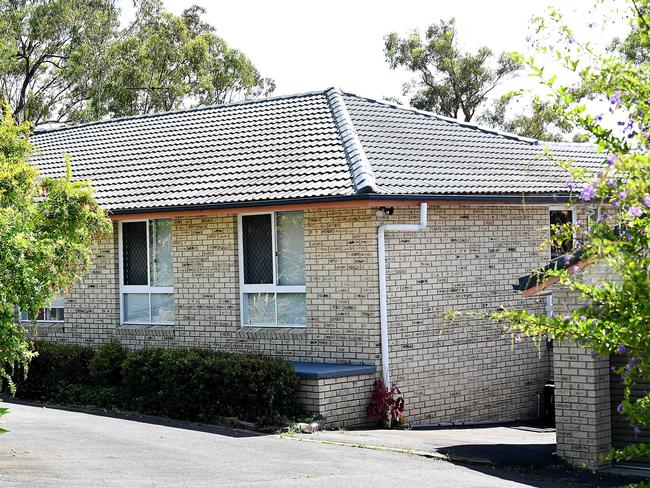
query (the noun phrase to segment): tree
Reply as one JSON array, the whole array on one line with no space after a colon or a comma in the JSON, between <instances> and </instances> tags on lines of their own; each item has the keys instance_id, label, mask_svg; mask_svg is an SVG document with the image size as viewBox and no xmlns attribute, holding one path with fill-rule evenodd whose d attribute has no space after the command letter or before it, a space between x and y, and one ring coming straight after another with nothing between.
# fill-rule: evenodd
<instances>
[{"instance_id":1,"label":"tree","mask_svg":"<svg viewBox=\"0 0 650 488\"><path fill-rule=\"evenodd\" d=\"M129 34L111 45L105 54L103 64L109 67L102 81L92 88L91 105L95 116L124 116L200 105L229 102L241 98L252 98L271 93L275 87L273 81L263 77L244 54L228 46L226 42L215 34L213 27L201 20L204 10L195 6L185 11L179 16L163 11L160 3L154 0L142 2ZM88 119L81 114L80 119Z\"/></svg>"},{"instance_id":2,"label":"tree","mask_svg":"<svg viewBox=\"0 0 650 488\"><path fill-rule=\"evenodd\" d=\"M541 140L558 142L564 140L573 130L572 124L563 118L561 113L556 110L551 100L544 99L538 95L533 96L529 103L523 110L516 111L512 117L508 116L514 105L525 99L523 90L509 91L494 101L492 108L485 111L478 118L479 122L493 128L525 137Z\"/></svg>"},{"instance_id":3,"label":"tree","mask_svg":"<svg viewBox=\"0 0 650 488\"><path fill-rule=\"evenodd\" d=\"M119 12L112 0L0 0L0 100L9 100L15 117L20 121L30 120L36 123L47 121L64 121L68 113L84 102L86 98L83 88L92 82L86 78L97 68L95 61L116 32Z\"/></svg>"},{"instance_id":4,"label":"tree","mask_svg":"<svg viewBox=\"0 0 650 488\"><path fill-rule=\"evenodd\" d=\"M47 307L55 293L66 293L91 266L92 244L111 230L111 225L103 210L97 205L92 188L86 181L72 181L69 161L60 163L66 166L66 176L58 179L41 177L36 168L26 163L33 149L28 138L30 131L29 123L16 124L6 104L0 122L0 375L12 393L15 389L11 376L16 366L26 367L33 354L16 319L18 310L25 311L34 318L39 308Z\"/></svg>"},{"instance_id":5,"label":"tree","mask_svg":"<svg viewBox=\"0 0 650 488\"><path fill-rule=\"evenodd\" d=\"M119 11L114 0L0 0L0 99L8 99L18 121L30 120L33 124L92 121L111 116L125 116L260 96L274 91L273 81L263 77L244 54L228 46L202 18L205 11L199 7L191 7L178 16L163 10L160 0L138 0L136 17L125 29L118 26Z\"/></svg>"},{"instance_id":6,"label":"tree","mask_svg":"<svg viewBox=\"0 0 650 488\"><path fill-rule=\"evenodd\" d=\"M583 97L577 96L575 90L558 84L555 76L549 77L533 57L528 58L528 63L548 88L554 93L556 106L561 115L589 134L598 144L603 153L603 168L597 175L565 163L572 176L570 187L576 189L575 199L597 205L601 218L592 220L591 225L566 225L554 232L559 240L576 234L583 260L594 259L606 262L612 270L611 276L594 283L583 281L576 269L547 271L541 276L557 276L560 284L582 296L585 305L570 314L552 317L521 311L509 310L495 314L495 318L506 321L506 329L515 334L523 334L533 337L550 336L558 340L572 341L587 349L606 356L616 354L625 356L627 365L617 370L625 386L625 400L618 407L619 414L626 415L636 432L650 427L650 392L637 399L631 396L632 388L639 379L650 379L650 118L650 67L645 63L636 63L636 57L612 51L602 54L596 52L587 44L578 43L559 11L552 11L547 18L538 21L539 32L546 34L549 30L559 38L552 53L570 73L578 76L592 108L594 100L604 102L610 107L604 114L590 113ZM628 3L633 31L637 32L639 47L644 51L650 48L650 0L632 0ZM612 453L614 458L620 460L650 454L650 446L638 443ZM548 53L548 39L543 39L535 45L542 55ZM607 117L611 118L616 124L607 123Z\"/></svg>"},{"instance_id":7,"label":"tree","mask_svg":"<svg viewBox=\"0 0 650 488\"><path fill-rule=\"evenodd\" d=\"M501 82L519 69L518 63L508 53L502 53L497 60L496 67L491 66L494 56L489 48L483 47L473 53L462 53L458 46L455 19L430 25L426 31L424 40L416 30L406 37L401 38L394 32L385 37L385 57L392 70L402 67L418 75L418 80L404 85L404 95L412 94L411 105L419 109L431 111L450 117L457 118L461 114L466 122L471 121L478 107L485 102L489 93Z\"/></svg>"}]
</instances>

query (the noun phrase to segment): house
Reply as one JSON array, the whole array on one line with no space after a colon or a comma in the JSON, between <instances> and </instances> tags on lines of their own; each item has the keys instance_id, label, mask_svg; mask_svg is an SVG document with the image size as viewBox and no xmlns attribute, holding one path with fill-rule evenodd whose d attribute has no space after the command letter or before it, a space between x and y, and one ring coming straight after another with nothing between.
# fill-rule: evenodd
<instances>
[{"instance_id":1,"label":"house","mask_svg":"<svg viewBox=\"0 0 650 488\"><path fill-rule=\"evenodd\" d=\"M299 400L334 426L366 423L366 409L374 380L383 377L399 385L406 401L406 416L413 425L517 420L538 416L542 386L551 374L549 353L527 341L517 345L484 315L504 305L518 307L525 302L509 285L518 277L549 262L550 255L541 245L548 236L550 220L565 210L567 176L553 158L592 168L600 165L602 158L591 145L549 144L489 130L424 112L333 90L98 122L35 132L33 141L40 151L34 162L49 176L64 175L63 154L71 153L74 178L92 180L99 201L114 222L114 234L97 244L94 270L52 311L44 311L38 333L50 340L96 345L115 337L127 346L193 346L280 356L293 361L301 378ZM545 299L532 299L525 306L542 312ZM450 322L444 318L450 311L469 312Z\"/></svg>"}]
</instances>

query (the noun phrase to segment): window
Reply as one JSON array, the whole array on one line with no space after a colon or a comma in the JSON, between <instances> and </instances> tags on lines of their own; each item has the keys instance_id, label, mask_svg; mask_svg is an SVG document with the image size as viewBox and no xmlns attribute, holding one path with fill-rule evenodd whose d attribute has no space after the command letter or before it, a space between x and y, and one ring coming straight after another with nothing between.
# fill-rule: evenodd
<instances>
[{"instance_id":1,"label":"window","mask_svg":"<svg viewBox=\"0 0 650 488\"><path fill-rule=\"evenodd\" d=\"M243 215L239 217L239 257L242 324L248 326L306 326L306 302L304 240L304 217L301 211Z\"/></svg>"},{"instance_id":2,"label":"window","mask_svg":"<svg viewBox=\"0 0 650 488\"><path fill-rule=\"evenodd\" d=\"M35 319L38 322L64 322L64 302L63 298L57 295L48 308L40 309L39 308L37 316ZM20 321L32 321L27 312L20 311Z\"/></svg>"},{"instance_id":3,"label":"window","mask_svg":"<svg viewBox=\"0 0 650 488\"><path fill-rule=\"evenodd\" d=\"M553 235L556 231L556 227L568 224L575 224L575 214L574 210L565 206L549 206L551 231ZM551 260L571 252L573 245L573 238L565 238L562 243L554 243L551 247Z\"/></svg>"},{"instance_id":4,"label":"window","mask_svg":"<svg viewBox=\"0 0 650 488\"><path fill-rule=\"evenodd\" d=\"M172 245L172 224L170 219L157 219L153 220L127 221L120 223L119 243L120 253L120 280L121 322L129 324L151 324L172 325L174 313Z\"/></svg>"}]
</instances>

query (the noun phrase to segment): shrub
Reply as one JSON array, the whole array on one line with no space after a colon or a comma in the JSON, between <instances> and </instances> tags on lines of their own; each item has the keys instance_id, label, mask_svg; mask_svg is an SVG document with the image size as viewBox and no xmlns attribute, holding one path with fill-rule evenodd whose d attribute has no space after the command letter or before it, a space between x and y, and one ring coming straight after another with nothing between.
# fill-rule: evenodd
<instances>
[{"instance_id":1,"label":"shrub","mask_svg":"<svg viewBox=\"0 0 650 488\"><path fill-rule=\"evenodd\" d=\"M93 382L98 385L106 387L110 387L120 385L122 379L121 375L123 363L126 359L129 351L116 340L111 340L99 347L90 363L90 372Z\"/></svg>"},{"instance_id":2,"label":"shrub","mask_svg":"<svg viewBox=\"0 0 650 488\"><path fill-rule=\"evenodd\" d=\"M378 422L379 426L384 426L390 428L395 426L400 427L404 418L404 400L397 385L392 384L390 389L385 387L383 381L379 379L375 381L371 401L367 408L367 413L369 418Z\"/></svg>"},{"instance_id":3,"label":"shrub","mask_svg":"<svg viewBox=\"0 0 650 488\"><path fill-rule=\"evenodd\" d=\"M33 344L37 354L31 361L26 377L23 371L18 371L16 377L17 389L20 397L38 400L65 401L66 389L71 385L83 385L90 384L90 362L94 354L92 348L71 344L58 344L38 341Z\"/></svg>"},{"instance_id":4,"label":"shrub","mask_svg":"<svg viewBox=\"0 0 650 488\"><path fill-rule=\"evenodd\" d=\"M166 348L147 348L131 352L115 341L104 344L96 351L88 347L42 342L35 343L39 354L33 361L26 380L19 380L17 395L24 398L98 407L127 409L147 414L167 416L175 419L210 421L216 416L229 416L266 423L294 415L297 411L295 400L297 377L288 361L259 355L241 355L197 349Z\"/></svg>"}]
</instances>

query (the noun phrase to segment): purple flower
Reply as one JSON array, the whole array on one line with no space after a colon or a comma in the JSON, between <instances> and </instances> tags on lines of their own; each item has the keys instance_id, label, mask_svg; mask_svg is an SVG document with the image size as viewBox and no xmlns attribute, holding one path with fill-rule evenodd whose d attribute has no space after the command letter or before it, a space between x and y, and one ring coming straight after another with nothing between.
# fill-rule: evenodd
<instances>
[{"instance_id":1,"label":"purple flower","mask_svg":"<svg viewBox=\"0 0 650 488\"><path fill-rule=\"evenodd\" d=\"M580 267L578 265L574 265L569 268L569 272L572 274L578 273L580 271Z\"/></svg>"},{"instance_id":2,"label":"purple flower","mask_svg":"<svg viewBox=\"0 0 650 488\"><path fill-rule=\"evenodd\" d=\"M610 97L610 102L612 105L619 106L621 103L621 93L620 91L616 91L613 96Z\"/></svg>"},{"instance_id":3,"label":"purple flower","mask_svg":"<svg viewBox=\"0 0 650 488\"><path fill-rule=\"evenodd\" d=\"M641 433L641 429L638 426L634 426L633 431L635 435L639 435Z\"/></svg>"},{"instance_id":4,"label":"purple flower","mask_svg":"<svg viewBox=\"0 0 650 488\"><path fill-rule=\"evenodd\" d=\"M575 189L576 185L576 183L574 181L570 180L568 180L567 183L566 182L568 188L573 191Z\"/></svg>"},{"instance_id":5,"label":"purple flower","mask_svg":"<svg viewBox=\"0 0 650 488\"><path fill-rule=\"evenodd\" d=\"M619 208L620 204L621 203L617 200L615 200L612 202L612 206L615 208Z\"/></svg>"},{"instance_id":6,"label":"purple flower","mask_svg":"<svg viewBox=\"0 0 650 488\"><path fill-rule=\"evenodd\" d=\"M617 159L618 158L614 155L610 155L607 159L607 163L609 167L615 166L614 165L615 163Z\"/></svg>"},{"instance_id":7,"label":"purple flower","mask_svg":"<svg viewBox=\"0 0 650 488\"><path fill-rule=\"evenodd\" d=\"M647 207L650 207L650 195L646 195L644 199L644 202Z\"/></svg>"},{"instance_id":8,"label":"purple flower","mask_svg":"<svg viewBox=\"0 0 650 488\"><path fill-rule=\"evenodd\" d=\"M619 414L623 414L624 408L622 403L619 403L617 407L617 411Z\"/></svg>"},{"instance_id":9,"label":"purple flower","mask_svg":"<svg viewBox=\"0 0 650 488\"><path fill-rule=\"evenodd\" d=\"M600 114L595 117L595 121L598 122L599 122L603 119L603 115L602 113Z\"/></svg>"},{"instance_id":10,"label":"purple flower","mask_svg":"<svg viewBox=\"0 0 650 488\"><path fill-rule=\"evenodd\" d=\"M518 334L516 334L514 338L515 343L520 343L521 341L521 336Z\"/></svg>"},{"instance_id":11,"label":"purple flower","mask_svg":"<svg viewBox=\"0 0 650 488\"><path fill-rule=\"evenodd\" d=\"M565 321L569 321L571 317L568 315L563 315L562 319Z\"/></svg>"},{"instance_id":12,"label":"purple flower","mask_svg":"<svg viewBox=\"0 0 650 488\"><path fill-rule=\"evenodd\" d=\"M570 37L569 39L568 37L568 42L569 44L573 44L574 43L574 39Z\"/></svg>"},{"instance_id":13,"label":"purple flower","mask_svg":"<svg viewBox=\"0 0 650 488\"><path fill-rule=\"evenodd\" d=\"M586 321L587 319L587 317L583 315L581 317L580 315L580 320L582 321Z\"/></svg>"},{"instance_id":14,"label":"purple flower","mask_svg":"<svg viewBox=\"0 0 650 488\"><path fill-rule=\"evenodd\" d=\"M618 345L618 347L617 348L619 353L623 354L627 352L627 348L626 347L622 345Z\"/></svg>"},{"instance_id":15,"label":"purple flower","mask_svg":"<svg viewBox=\"0 0 650 488\"><path fill-rule=\"evenodd\" d=\"M626 191L623 190L618 193L618 196L620 200L625 200L627 198L627 194Z\"/></svg>"},{"instance_id":16,"label":"purple flower","mask_svg":"<svg viewBox=\"0 0 650 488\"><path fill-rule=\"evenodd\" d=\"M576 224L579 228L580 227L584 225L584 221L582 219L578 219L576 222Z\"/></svg>"},{"instance_id":17,"label":"purple flower","mask_svg":"<svg viewBox=\"0 0 650 488\"><path fill-rule=\"evenodd\" d=\"M635 365L636 365L640 364L640 360L638 358L634 357L633 356L630 360L630 364Z\"/></svg>"},{"instance_id":18,"label":"purple flower","mask_svg":"<svg viewBox=\"0 0 650 488\"><path fill-rule=\"evenodd\" d=\"M595 26L595 22L590 22L588 25L589 28L593 28Z\"/></svg>"},{"instance_id":19,"label":"purple flower","mask_svg":"<svg viewBox=\"0 0 650 488\"><path fill-rule=\"evenodd\" d=\"M617 185L616 181L612 180L609 180L608 182L608 186L611 188L615 188Z\"/></svg>"},{"instance_id":20,"label":"purple flower","mask_svg":"<svg viewBox=\"0 0 650 488\"><path fill-rule=\"evenodd\" d=\"M568 263L573 259L574 255L570 253L568 254L566 254L563 259L564 259L565 262Z\"/></svg>"},{"instance_id":21,"label":"purple flower","mask_svg":"<svg viewBox=\"0 0 650 488\"><path fill-rule=\"evenodd\" d=\"M584 184L583 188L580 194L581 198L585 201L588 201L595 197L596 193L596 191L592 186L588 184Z\"/></svg>"},{"instance_id":22,"label":"purple flower","mask_svg":"<svg viewBox=\"0 0 650 488\"><path fill-rule=\"evenodd\" d=\"M617 125L620 126L626 125L625 124L625 122L623 121L617 121Z\"/></svg>"},{"instance_id":23,"label":"purple flower","mask_svg":"<svg viewBox=\"0 0 650 488\"><path fill-rule=\"evenodd\" d=\"M627 212L630 217L641 217L642 213L641 207L639 206L634 206L629 209L628 212Z\"/></svg>"}]
</instances>

